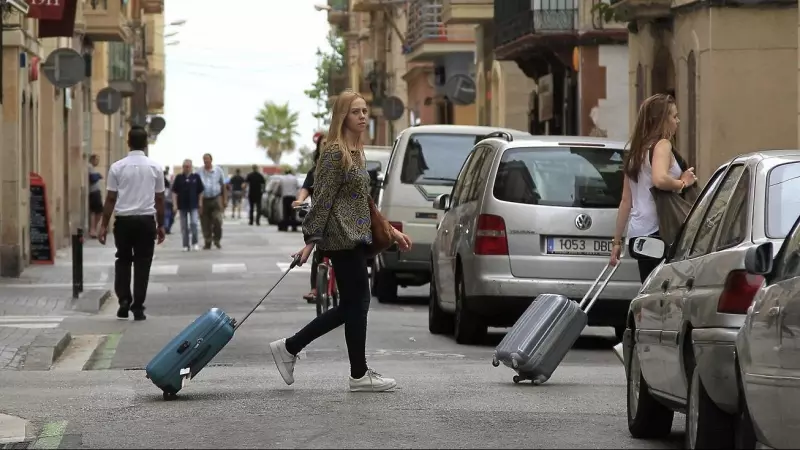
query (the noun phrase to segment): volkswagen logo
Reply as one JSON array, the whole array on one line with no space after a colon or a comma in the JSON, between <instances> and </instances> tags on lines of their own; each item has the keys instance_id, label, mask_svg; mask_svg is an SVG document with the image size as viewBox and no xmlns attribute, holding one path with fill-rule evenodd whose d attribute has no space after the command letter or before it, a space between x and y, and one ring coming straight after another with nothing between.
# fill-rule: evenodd
<instances>
[{"instance_id":1,"label":"volkswagen logo","mask_svg":"<svg viewBox=\"0 0 800 450\"><path fill-rule=\"evenodd\" d=\"M591 217L586 214L581 214L576 217L575 221L575 225L577 229L582 230L587 230L591 227L592 223Z\"/></svg>"}]
</instances>

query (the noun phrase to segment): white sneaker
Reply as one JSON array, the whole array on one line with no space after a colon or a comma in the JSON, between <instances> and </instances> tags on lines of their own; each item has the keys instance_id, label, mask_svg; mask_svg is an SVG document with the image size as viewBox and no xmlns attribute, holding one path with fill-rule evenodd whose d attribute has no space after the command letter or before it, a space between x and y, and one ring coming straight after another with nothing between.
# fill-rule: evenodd
<instances>
[{"instance_id":1,"label":"white sneaker","mask_svg":"<svg viewBox=\"0 0 800 450\"><path fill-rule=\"evenodd\" d=\"M385 377L369 368L363 377L356 379L351 376L349 380L350 390L352 392L381 392L390 390L396 387L397 384L395 379Z\"/></svg>"},{"instance_id":2,"label":"white sneaker","mask_svg":"<svg viewBox=\"0 0 800 450\"><path fill-rule=\"evenodd\" d=\"M288 386L294 383L293 373L297 357L288 352L285 344L286 340L285 338L273 342L269 344L272 355L280 374Z\"/></svg>"},{"instance_id":3,"label":"white sneaker","mask_svg":"<svg viewBox=\"0 0 800 450\"><path fill-rule=\"evenodd\" d=\"M192 250L196 251L200 250L199 244L194 244L192 248Z\"/></svg>"},{"instance_id":4,"label":"white sneaker","mask_svg":"<svg viewBox=\"0 0 800 450\"><path fill-rule=\"evenodd\" d=\"M184 247L183 250L183 252L188 252L190 251L190 247Z\"/></svg>"}]
</instances>

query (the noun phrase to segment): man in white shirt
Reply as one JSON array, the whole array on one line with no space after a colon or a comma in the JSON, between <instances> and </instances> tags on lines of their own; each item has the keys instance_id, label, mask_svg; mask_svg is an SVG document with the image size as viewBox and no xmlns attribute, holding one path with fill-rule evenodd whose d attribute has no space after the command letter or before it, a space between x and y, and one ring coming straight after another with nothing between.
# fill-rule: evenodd
<instances>
[{"instance_id":1,"label":"man in white shirt","mask_svg":"<svg viewBox=\"0 0 800 450\"><path fill-rule=\"evenodd\" d=\"M291 170L287 169L285 173L280 180L281 184L282 204L282 220L278 227L279 231L287 231L289 226L291 226L293 231L297 231L299 223L295 220L295 216L292 204L296 199L300 186L297 178Z\"/></svg>"},{"instance_id":2,"label":"man in white shirt","mask_svg":"<svg viewBox=\"0 0 800 450\"><path fill-rule=\"evenodd\" d=\"M207 250L211 249L212 241L219 250L221 245L223 214L227 204L227 193L224 172L221 167L212 164L213 160L211 154L207 153L203 155L203 167L199 169L197 173L201 178L204 187L203 196L202 213L200 217L202 232L205 240L204 249Z\"/></svg>"},{"instance_id":3,"label":"man in white shirt","mask_svg":"<svg viewBox=\"0 0 800 450\"><path fill-rule=\"evenodd\" d=\"M130 310L137 321L145 320L144 307L156 239L160 245L165 239L164 219L165 189L163 170L159 164L145 155L144 151L148 144L148 135L146 130L139 126L133 126L128 134L129 155L111 165L106 183L107 189L102 222L97 238L102 245L106 243L107 229L112 213L116 215L113 231L116 249L115 278L115 292L119 300L118 319L128 319ZM131 269L133 265L133 292L131 292Z\"/></svg>"}]
</instances>

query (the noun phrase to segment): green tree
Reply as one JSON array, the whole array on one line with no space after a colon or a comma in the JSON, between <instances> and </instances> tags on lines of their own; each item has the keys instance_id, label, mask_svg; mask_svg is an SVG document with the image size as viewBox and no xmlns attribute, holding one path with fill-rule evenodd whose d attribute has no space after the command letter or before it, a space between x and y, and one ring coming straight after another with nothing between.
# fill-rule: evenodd
<instances>
[{"instance_id":1,"label":"green tree","mask_svg":"<svg viewBox=\"0 0 800 450\"><path fill-rule=\"evenodd\" d=\"M280 160L283 154L294 150L296 144L295 139L299 134L297 130L298 113L291 110L288 103L278 104L267 100L259 111L256 117L258 123L257 134L257 144L260 148L265 149L268 157L276 164L280 164Z\"/></svg>"},{"instance_id":2,"label":"green tree","mask_svg":"<svg viewBox=\"0 0 800 450\"><path fill-rule=\"evenodd\" d=\"M299 159L298 164L296 168L297 173L306 173L312 168L313 164L313 154L314 150L309 147L304 145L298 149L299 155Z\"/></svg>"},{"instance_id":3,"label":"green tree","mask_svg":"<svg viewBox=\"0 0 800 450\"><path fill-rule=\"evenodd\" d=\"M345 72L345 55L346 43L335 28L328 33L327 39L330 50L324 52L321 48L317 48L316 54L317 58L316 73L317 78L312 84L311 88L304 91L304 95L315 101L318 110L312 114L315 119L322 120L324 124L328 124L331 111L328 102L329 94L329 83L333 74Z\"/></svg>"}]
</instances>

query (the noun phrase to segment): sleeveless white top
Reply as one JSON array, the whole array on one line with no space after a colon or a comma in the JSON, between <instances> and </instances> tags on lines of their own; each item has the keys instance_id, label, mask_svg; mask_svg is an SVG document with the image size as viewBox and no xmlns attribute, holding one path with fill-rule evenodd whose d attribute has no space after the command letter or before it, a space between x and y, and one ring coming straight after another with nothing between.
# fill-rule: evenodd
<instances>
[{"instance_id":1,"label":"sleeveless white top","mask_svg":"<svg viewBox=\"0 0 800 450\"><path fill-rule=\"evenodd\" d=\"M632 202L632 206L629 218L626 237L631 238L635 237L648 236L658 231L659 225L655 203L652 194L650 190L653 186L652 177L652 168L650 162L650 152L649 150L643 162L638 178L638 182L628 178L629 187L631 191ZM673 178L678 179L682 173L682 171L673 155L671 165L668 172Z\"/></svg>"}]
</instances>

